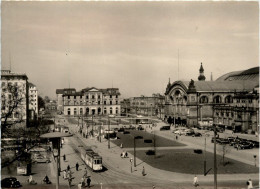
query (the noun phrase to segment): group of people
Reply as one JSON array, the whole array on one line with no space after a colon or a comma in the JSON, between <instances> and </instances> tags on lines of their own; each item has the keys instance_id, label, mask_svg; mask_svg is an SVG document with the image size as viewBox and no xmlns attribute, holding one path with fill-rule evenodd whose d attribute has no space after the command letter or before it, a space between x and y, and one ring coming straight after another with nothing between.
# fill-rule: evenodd
<instances>
[{"instance_id":1,"label":"group of people","mask_svg":"<svg viewBox=\"0 0 260 189\"><path fill-rule=\"evenodd\" d=\"M127 158L128 157L128 153L124 151L120 154L121 158Z\"/></svg>"},{"instance_id":2,"label":"group of people","mask_svg":"<svg viewBox=\"0 0 260 189\"><path fill-rule=\"evenodd\" d=\"M78 185L78 189L81 189L83 187L90 187L90 185L91 181L90 176L87 175L87 169L85 168L84 174L82 178L81 177L81 181Z\"/></svg>"}]
</instances>

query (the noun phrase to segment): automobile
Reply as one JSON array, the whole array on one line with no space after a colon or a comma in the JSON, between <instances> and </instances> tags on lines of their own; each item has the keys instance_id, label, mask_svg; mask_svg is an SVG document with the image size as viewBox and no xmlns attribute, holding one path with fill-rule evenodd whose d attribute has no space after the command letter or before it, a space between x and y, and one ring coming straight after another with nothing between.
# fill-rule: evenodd
<instances>
[{"instance_id":1,"label":"automobile","mask_svg":"<svg viewBox=\"0 0 260 189\"><path fill-rule=\"evenodd\" d=\"M146 139L145 138L144 143L151 143L154 142L150 139Z\"/></svg>"},{"instance_id":2,"label":"automobile","mask_svg":"<svg viewBox=\"0 0 260 189\"><path fill-rule=\"evenodd\" d=\"M128 131L124 131L123 134L130 134L130 132Z\"/></svg>"},{"instance_id":3,"label":"automobile","mask_svg":"<svg viewBox=\"0 0 260 189\"><path fill-rule=\"evenodd\" d=\"M153 150L148 150L147 152L146 150L146 155L155 155L155 151Z\"/></svg>"},{"instance_id":4,"label":"automobile","mask_svg":"<svg viewBox=\"0 0 260 189\"><path fill-rule=\"evenodd\" d=\"M33 162L38 163L50 163L51 162L50 159L45 156L44 156L40 154L35 154L35 156L33 158Z\"/></svg>"},{"instance_id":5,"label":"automobile","mask_svg":"<svg viewBox=\"0 0 260 189\"><path fill-rule=\"evenodd\" d=\"M119 128L118 132L124 132L126 130L123 128Z\"/></svg>"},{"instance_id":6,"label":"automobile","mask_svg":"<svg viewBox=\"0 0 260 189\"><path fill-rule=\"evenodd\" d=\"M192 130L185 133L187 134L184 135L189 136L191 136L196 133Z\"/></svg>"},{"instance_id":7,"label":"automobile","mask_svg":"<svg viewBox=\"0 0 260 189\"><path fill-rule=\"evenodd\" d=\"M181 129L180 131L179 129L175 131L174 134L181 134Z\"/></svg>"},{"instance_id":8,"label":"automobile","mask_svg":"<svg viewBox=\"0 0 260 189\"><path fill-rule=\"evenodd\" d=\"M231 142L235 140L235 137L227 137L227 139L230 143Z\"/></svg>"},{"instance_id":9,"label":"automobile","mask_svg":"<svg viewBox=\"0 0 260 189\"><path fill-rule=\"evenodd\" d=\"M6 188L17 188L22 187L22 186L18 180L14 177L8 177L1 180L1 187Z\"/></svg>"},{"instance_id":10,"label":"automobile","mask_svg":"<svg viewBox=\"0 0 260 189\"><path fill-rule=\"evenodd\" d=\"M143 127L139 125L137 129L138 130L144 130L144 128Z\"/></svg>"},{"instance_id":11,"label":"automobile","mask_svg":"<svg viewBox=\"0 0 260 189\"><path fill-rule=\"evenodd\" d=\"M202 137L202 134L198 132L196 132L191 136L194 137Z\"/></svg>"},{"instance_id":12,"label":"automobile","mask_svg":"<svg viewBox=\"0 0 260 189\"><path fill-rule=\"evenodd\" d=\"M165 130L170 130L170 126L162 126L161 128L160 126L160 131Z\"/></svg>"},{"instance_id":13,"label":"automobile","mask_svg":"<svg viewBox=\"0 0 260 189\"><path fill-rule=\"evenodd\" d=\"M135 136L135 139L143 139L143 136Z\"/></svg>"},{"instance_id":14,"label":"automobile","mask_svg":"<svg viewBox=\"0 0 260 189\"><path fill-rule=\"evenodd\" d=\"M238 144L234 147L236 148L241 149L252 149L254 146L255 145L251 142L243 142Z\"/></svg>"},{"instance_id":15,"label":"automobile","mask_svg":"<svg viewBox=\"0 0 260 189\"><path fill-rule=\"evenodd\" d=\"M221 144L229 144L229 140L228 139L220 138L222 139L218 139L218 143Z\"/></svg>"}]
</instances>

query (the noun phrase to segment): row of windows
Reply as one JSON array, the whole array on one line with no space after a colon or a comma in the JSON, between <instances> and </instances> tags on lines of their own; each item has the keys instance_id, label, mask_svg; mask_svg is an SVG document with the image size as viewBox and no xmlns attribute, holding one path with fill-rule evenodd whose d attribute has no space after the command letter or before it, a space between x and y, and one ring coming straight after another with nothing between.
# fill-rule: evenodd
<instances>
[{"instance_id":1,"label":"row of windows","mask_svg":"<svg viewBox=\"0 0 260 189\"><path fill-rule=\"evenodd\" d=\"M86 108L86 114L90 115L90 113L91 113L89 108ZM74 115L77 115L78 111L77 108L72 109L74 110ZM113 108L111 106L109 110L110 114L114 113L113 112ZM80 108L79 113L81 116L83 113L83 108ZM71 110L69 107L67 111L68 115L71 115ZM102 113L101 112L101 108L98 108L98 114ZM108 109L104 108L104 114L107 114L107 110ZM118 114L119 110L118 112L118 107L116 107L116 109L115 113ZM95 114L95 110L92 110L92 114Z\"/></svg>"},{"instance_id":2,"label":"row of windows","mask_svg":"<svg viewBox=\"0 0 260 189\"><path fill-rule=\"evenodd\" d=\"M213 103L222 103L222 98L219 96L215 96L213 99ZM233 97L231 96L227 96L226 98L225 96L224 103L233 103ZM201 103L208 103L209 101L207 96L202 96L199 101ZM246 103L247 101L247 100L242 99L244 100L237 99L236 102L239 103ZM248 99L248 104L249 103L252 103L252 99Z\"/></svg>"},{"instance_id":3,"label":"row of windows","mask_svg":"<svg viewBox=\"0 0 260 189\"><path fill-rule=\"evenodd\" d=\"M95 99L95 95L93 95L92 94L91 99ZM87 94L86 99L89 99L89 96ZM100 97L102 96L98 95L98 99L100 99ZM72 98L70 97L72 96L68 96L68 99ZM75 100L77 96L74 96L74 98ZM80 97L81 100L82 98L82 96L78 96ZM112 95L110 95L110 98L112 98ZM118 98L118 95L116 95L116 98Z\"/></svg>"},{"instance_id":4,"label":"row of windows","mask_svg":"<svg viewBox=\"0 0 260 189\"><path fill-rule=\"evenodd\" d=\"M91 101L86 101L87 104L92 103L93 104L98 103L96 104L100 105L100 101L96 102L95 101L89 102ZM112 105L113 103L111 100L109 104ZM83 104L82 100L81 102L80 100L79 104ZM107 105L106 101L104 101L104 105ZM115 104L118 104L118 102L117 100ZM67 102L70 104L70 101ZM77 101L76 104L78 104Z\"/></svg>"}]
</instances>

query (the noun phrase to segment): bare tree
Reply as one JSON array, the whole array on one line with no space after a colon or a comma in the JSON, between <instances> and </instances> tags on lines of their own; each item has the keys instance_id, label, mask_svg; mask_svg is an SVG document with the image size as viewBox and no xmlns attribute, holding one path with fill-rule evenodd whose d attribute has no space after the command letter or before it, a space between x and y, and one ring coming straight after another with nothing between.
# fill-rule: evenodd
<instances>
[{"instance_id":1,"label":"bare tree","mask_svg":"<svg viewBox=\"0 0 260 189\"><path fill-rule=\"evenodd\" d=\"M226 158L225 160L227 154L231 152L231 146L230 148L229 144L222 144L218 146L218 150L220 153L222 157L222 165L224 166L229 162L226 162Z\"/></svg>"},{"instance_id":2,"label":"bare tree","mask_svg":"<svg viewBox=\"0 0 260 189\"><path fill-rule=\"evenodd\" d=\"M26 89L24 85L15 83L7 82L9 83L3 86L2 85L1 104L1 124L2 134L7 134L10 127L18 123L21 123L25 121L26 117Z\"/></svg>"}]
</instances>

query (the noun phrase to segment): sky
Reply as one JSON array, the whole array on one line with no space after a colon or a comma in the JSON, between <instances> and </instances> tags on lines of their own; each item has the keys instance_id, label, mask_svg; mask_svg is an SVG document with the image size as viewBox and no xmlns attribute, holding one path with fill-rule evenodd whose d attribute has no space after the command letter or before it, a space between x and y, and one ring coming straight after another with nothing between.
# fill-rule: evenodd
<instances>
[{"instance_id":1,"label":"sky","mask_svg":"<svg viewBox=\"0 0 260 189\"><path fill-rule=\"evenodd\" d=\"M1 29L1 69L10 69L14 72L26 73L30 81L36 85L41 96L48 96L55 99L56 95L56 90L70 87L79 90L87 87L106 88L114 87L120 89L122 99L141 95L150 96L154 93L164 93L170 77L171 83L177 80L197 80L201 61L203 64L206 80L210 80L211 71L215 79L228 72L248 69L259 65L259 11L258 2L178 2L172 1L168 2L152 1L146 2L130 1L116 1L56 2L8 2L2 1L1 20L2 24Z\"/></svg>"}]
</instances>

